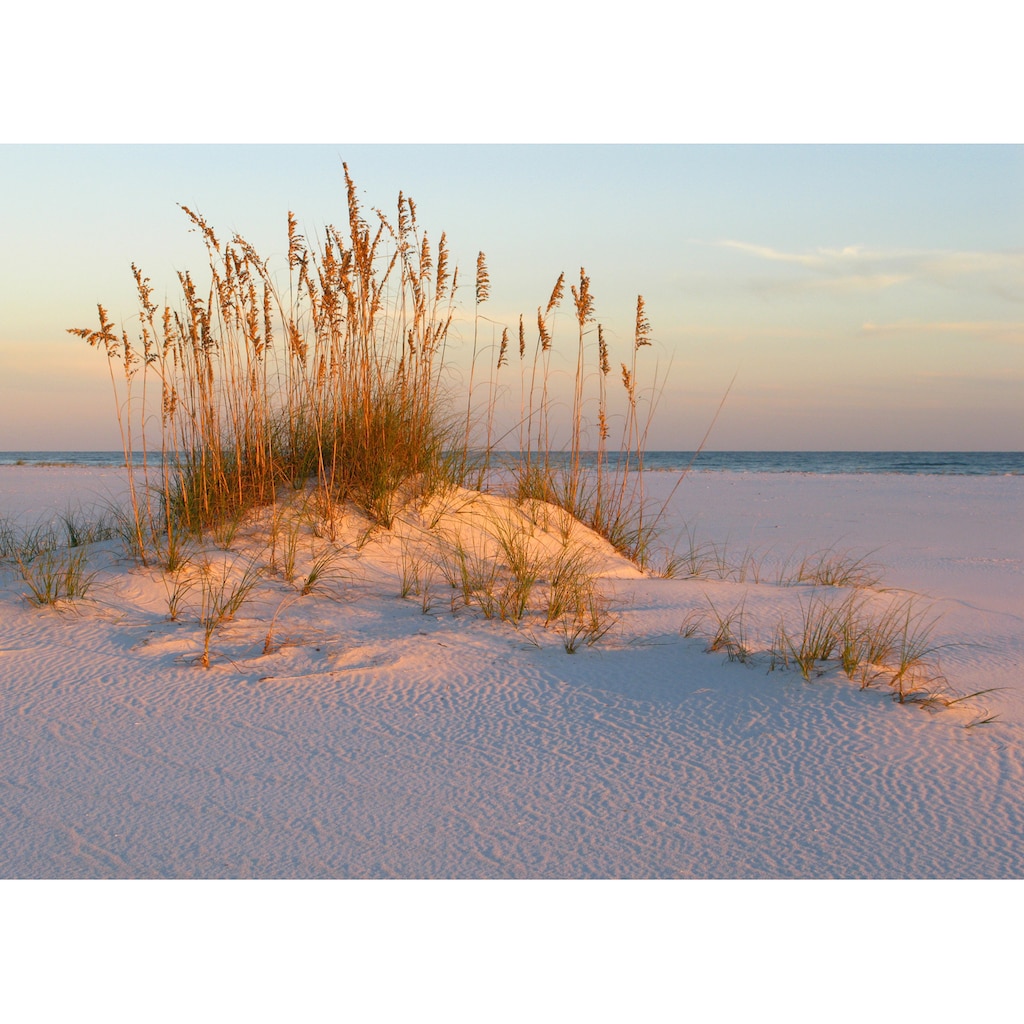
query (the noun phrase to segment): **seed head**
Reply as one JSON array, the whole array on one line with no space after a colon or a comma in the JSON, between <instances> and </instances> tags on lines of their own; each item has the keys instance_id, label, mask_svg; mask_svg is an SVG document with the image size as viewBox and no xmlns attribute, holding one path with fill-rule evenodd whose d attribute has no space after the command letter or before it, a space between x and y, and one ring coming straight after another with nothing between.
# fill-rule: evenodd
<instances>
[{"instance_id":1,"label":"seed head","mask_svg":"<svg viewBox=\"0 0 1024 1024\"><path fill-rule=\"evenodd\" d=\"M552 341L551 335L547 328L544 318L542 315L540 307L538 307L537 314L537 322L541 343L542 351L546 352L550 349Z\"/></svg>"},{"instance_id":2,"label":"seed head","mask_svg":"<svg viewBox=\"0 0 1024 1024\"><path fill-rule=\"evenodd\" d=\"M564 292L564 271L560 275L552 292L547 306L545 312L545 318L555 308L558 306L562 299Z\"/></svg>"},{"instance_id":3,"label":"seed head","mask_svg":"<svg viewBox=\"0 0 1024 1024\"><path fill-rule=\"evenodd\" d=\"M580 285L578 290L574 285L572 291L576 309L577 319L581 328L588 322L593 320L593 297L590 292L589 287L590 282L584 268L580 268Z\"/></svg>"},{"instance_id":4,"label":"seed head","mask_svg":"<svg viewBox=\"0 0 1024 1024\"><path fill-rule=\"evenodd\" d=\"M485 255L482 251L478 253L476 277L476 301L477 305L483 303L489 296L489 277L485 260Z\"/></svg>"},{"instance_id":5,"label":"seed head","mask_svg":"<svg viewBox=\"0 0 1024 1024\"><path fill-rule=\"evenodd\" d=\"M638 295L637 304L635 339L635 349L645 346L651 345L650 336L651 330L651 326L646 316L644 300L642 295Z\"/></svg>"}]
</instances>

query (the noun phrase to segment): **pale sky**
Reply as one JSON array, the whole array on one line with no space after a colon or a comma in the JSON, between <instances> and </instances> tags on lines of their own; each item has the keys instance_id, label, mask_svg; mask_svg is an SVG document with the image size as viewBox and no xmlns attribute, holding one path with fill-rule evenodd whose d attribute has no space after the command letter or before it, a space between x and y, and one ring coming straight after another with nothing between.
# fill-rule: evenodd
<instances>
[{"instance_id":1,"label":"pale sky","mask_svg":"<svg viewBox=\"0 0 1024 1024\"><path fill-rule=\"evenodd\" d=\"M399 189L414 198L421 224L434 239L444 230L462 269L467 313L476 252L485 251L493 287L487 316L511 327L545 303L560 271L571 281L585 266L596 298L596 316L626 352L631 341L636 295L644 295L661 366L672 365L650 439L651 448L688 449L698 445L730 381L736 378L707 446L719 449L1022 449L1024 441L1024 147L1008 145L334 145L6 145L0 147L4 246L0 247L0 449L118 448L119 441L104 359L64 329L94 325L97 301L126 324L136 312L130 266L134 260L152 280L158 297L176 305L176 270L202 268L205 256L177 203L199 210L223 236L238 231L281 266L288 209L309 237L345 219L342 160L347 162L365 203L391 212ZM568 308L561 329L570 359L574 328Z\"/></svg>"},{"instance_id":2,"label":"pale sky","mask_svg":"<svg viewBox=\"0 0 1024 1024\"><path fill-rule=\"evenodd\" d=\"M281 267L288 210L310 238L345 218L342 160L347 162L366 206L392 211L399 189L416 200L421 225L436 240L444 230L462 269L466 312L477 251L486 252L493 289L485 313L500 325L534 317L560 273L589 272L598 319L621 354L631 343L636 296L643 293L655 343L645 354L671 369L649 440L653 448L688 449L698 445L732 379L734 383L707 445L719 449L1024 449L1024 148L1018 126L1019 53L1001 1L976 0L969 19L901 0L864 0L855 13L802 0L675 6L644 0L604 12L546 0L489 8L464 0L378 8L334 4L317 10L315 36L283 50L287 26L215 0L182 0L174 19L152 4L122 18L120 0L101 1L57 18L40 5L14 9L0 83L8 98L0 128L0 449L118 448L120 440L103 359L65 329L94 324L97 302L126 324L137 312L130 267L135 261L152 280L157 299L177 304L176 271L203 267L205 253L177 204L196 208L224 237L238 231ZM574 327L565 307L555 347L570 362Z\"/></svg>"}]
</instances>

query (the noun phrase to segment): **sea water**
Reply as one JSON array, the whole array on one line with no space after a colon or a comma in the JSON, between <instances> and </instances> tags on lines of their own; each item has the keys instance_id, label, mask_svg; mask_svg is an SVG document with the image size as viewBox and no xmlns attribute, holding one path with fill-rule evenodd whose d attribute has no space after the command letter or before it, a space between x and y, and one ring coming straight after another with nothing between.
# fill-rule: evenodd
<instances>
[{"instance_id":1,"label":"sea water","mask_svg":"<svg viewBox=\"0 0 1024 1024\"><path fill-rule=\"evenodd\" d=\"M1024 475L1024 452L842 451L715 451L649 451L644 454L642 465L645 470L678 472L682 470L824 474L985 475ZM118 451L0 451L0 465L65 465L103 467L124 465L124 454ZM556 452L549 455L550 463L557 465L568 460L566 453ZM594 466L597 454L589 452L582 455L583 466ZM618 452L606 455L606 465L615 468ZM134 453L134 464L142 465L142 453ZM148 456L153 464L159 464L159 452ZM631 455L629 469L638 468L635 457ZM515 453L500 453L501 458Z\"/></svg>"}]
</instances>

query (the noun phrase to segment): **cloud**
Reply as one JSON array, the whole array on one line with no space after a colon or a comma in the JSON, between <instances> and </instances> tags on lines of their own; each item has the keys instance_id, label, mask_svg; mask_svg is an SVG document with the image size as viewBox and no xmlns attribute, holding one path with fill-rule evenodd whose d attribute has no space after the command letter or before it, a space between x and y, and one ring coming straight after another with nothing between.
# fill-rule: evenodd
<instances>
[{"instance_id":1,"label":"cloud","mask_svg":"<svg viewBox=\"0 0 1024 1024\"><path fill-rule=\"evenodd\" d=\"M766 246L732 240L722 240L719 245L744 251L767 260L795 264L817 270L827 269L840 265L849 265L866 258L879 258L880 253L870 253L861 246L848 246L841 249L819 248L810 252L796 253L788 253Z\"/></svg>"},{"instance_id":2,"label":"cloud","mask_svg":"<svg viewBox=\"0 0 1024 1024\"><path fill-rule=\"evenodd\" d=\"M997 367L986 373L965 373L961 371L939 371L919 370L914 373L914 379L922 384L935 385L947 385L959 389L970 387L986 391L993 399L1009 389L1015 398L1019 398L1019 390L1024 381L1024 371L1014 367Z\"/></svg>"},{"instance_id":3,"label":"cloud","mask_svg":"<svg viewBox=\"0 0 1024 1024\"><path fill-rule=\"evenodd\" d=\"M1002 321L923 321L909 319L885 323L865 322L861 328L861 332L869 334L894 334L911 335L934 334L961 335L1013 343L1024 343L1024 322Z\"/></svg>"},{"instance_id":4,"label":"cloud","mask_svg":"<svg viewBox=\"0 0 1024 1024\"><path fill-rule=\"evenodd\" d=\"M860 245L789 252L767 246L735 240L722 240L717 245L744 253L764 261L806 270L810 276L788 284L799 289L866 290L882 290L908 283L922 283L945 288L987 289L1010 301L1024 301L1024 250L994 251L969 251L913 249L873 249Z\"/></svg>"}]
</instances>

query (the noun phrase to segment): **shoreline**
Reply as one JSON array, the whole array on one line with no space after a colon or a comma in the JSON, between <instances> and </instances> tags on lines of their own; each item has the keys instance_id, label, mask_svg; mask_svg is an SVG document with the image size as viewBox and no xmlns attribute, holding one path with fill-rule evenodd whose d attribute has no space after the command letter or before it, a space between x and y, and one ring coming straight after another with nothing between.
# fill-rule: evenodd
<instances>
[{"instance_id":1,"label":"shoreline","mask_svg":"<svg viewBox=\"0 0 1024 1024\"><path fill-rule=\"evenodd\" d=\"M1024 451L918 451L792 450L780 451L706 450L698 452L679 450L648 450L643 454L644 469L652 471L666 471L671 473L732 471L842 475L870 473L894 473L898 475L1009 476L1024 475ZM73 466L120 468L124 466L124 455L119 449L104 451L0 451L0 465ZM584 465L596 465L598 452L585 450L580 453ZM513 451L495 451L492 456L497 463L520 455ZM567 457L564 451L555 450L546 454L555 465ZM154 451L146 456L153 467L161 462L161 451ZM606 465L613 465L620 453L605 454ZM143 466L142 453L135 453L135 466Z\"/></svg>"}]
</instances>

